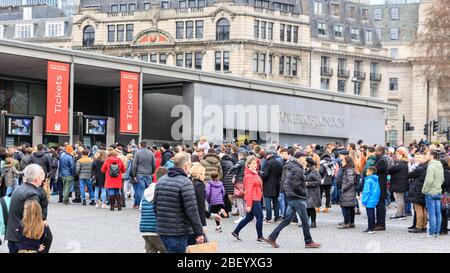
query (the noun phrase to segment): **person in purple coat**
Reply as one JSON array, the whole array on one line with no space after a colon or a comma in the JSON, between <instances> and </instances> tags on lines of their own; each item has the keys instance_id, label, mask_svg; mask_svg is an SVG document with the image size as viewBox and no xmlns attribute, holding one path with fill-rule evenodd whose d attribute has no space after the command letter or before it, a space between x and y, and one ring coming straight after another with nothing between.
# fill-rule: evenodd
<instances>
[{"instance_id":1,"label":"person in purple coat","mask_svg":"<svg viewBox=\"0 0 450 273\"><path fill-rule=\"evenodd\" d=\"M222 232L222 229L220 225L221 215L224 217L228 217L225 211L224 198L225 194L225 190L222 181L218 180L219 174L214 170L211 174L211 179L207 183L205 191L206 192L205 196L208 203L210 207L211 217L215 217L216 226L215 230L218 232Z\"/></svg>"}]
</instances>

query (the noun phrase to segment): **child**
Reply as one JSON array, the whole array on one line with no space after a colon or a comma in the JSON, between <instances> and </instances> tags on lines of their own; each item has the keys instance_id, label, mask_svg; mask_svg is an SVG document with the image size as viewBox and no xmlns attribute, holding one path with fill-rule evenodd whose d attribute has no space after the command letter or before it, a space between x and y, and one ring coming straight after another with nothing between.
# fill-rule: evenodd
<instances>
[{"instance_id":1,"label":"child","mask_svg":"<svg viewBox=\"0 0 450 273\"><path fill-rule=\"evenodd\" d=\"M367 169L366 176L364 183L364 187L362 195L362 204L366 209L368 220L368 228L364 231L370 234L374 233L373 229L375 228L375 207L379 201L380 195L380 188L378 180L378 176L376 174L377 170L373 165Z\"/></svg>"},{"instance_id":2,"label":"child","mask_svg":"<svg viewBox=\"0 0 450 273\"><path fill-rule=\"evenodd\" d=\"M23 173L23 172L17 170L16 166L14 164L14 160L11 155L7 155L7 158L5 159L5 163L3 167L2 176L1 180L4 180L6 187L7 187L6 196L11 196L13 192L18 186L18 177L24 174Z\"/></svg>"},{"instance_id":3,"label":"child","mask_svg":"<svg viewBox=\"0 0 450 273\"><path fill-rule=\"evenodd\" d=\"M220 214L224 215L225 218L227 215L225 211L224 201L223 201L225 194L225 190L222 182L218 178L219 174L214 170L211 174L211 180L209 180L206 186L205 193L206 191L206 199L209 203L210 207L211 216L215 216L216 227L215 231L222 232L222 229L220 225L221 218Z\"/></svg>"},{"instance_id":4,"label":"child","mask_svg":"<svg viewBox=\"0 0 450 273\"><path fill-rule=\"evenodd\" d=\"M40 204L37 200L32 199L26 201L24 205L24 209L23 218L21 223L18 229L20 236L20 241L17 245L17 249L18 253L35 253L44 252L45 248L43 242L44 244L46 229L47 229L46 224L43 220L42 211Z\"/></svg>"}]
</instances>

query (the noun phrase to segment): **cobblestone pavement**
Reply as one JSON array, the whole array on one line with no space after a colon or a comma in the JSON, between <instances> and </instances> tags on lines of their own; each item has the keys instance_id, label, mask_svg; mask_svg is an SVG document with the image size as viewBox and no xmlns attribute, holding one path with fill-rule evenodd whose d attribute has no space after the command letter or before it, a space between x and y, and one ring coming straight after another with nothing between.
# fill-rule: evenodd
<instances>
[{"instance_id":1,"label":"cobblestone pavement","mask_svg":"<svg viewBox=\"0 0 450 273\"><path fill-rule=\"evenodd\" d=\"M368 234L362 232L367 226L367 219L365 213L356 217L356 229L346 230L336 230L336 224L342 220L339 206L334 206L329 214L320 213L317 217L318 228L311 230L313 239L323 245L320 249L304 249L303 236L301 230L295 224L291 224L282 231L277 241L281 248L275 249L268 244L257 243L255 225L254 221L242 230L240 234L242 241L238 242L231 237L230 233L236 225L232 223L237 217L225 218L222 225L223 233L218 233L214 231L215 224L213 220L208 220L208 239L218 241L219 252L246 253L244 252L261 253L309 252L314 253L331 252L360 253L367 252L371 253L386 252L450 252L450 237L442 236L436 239L427 238L426 234L411 234L407 232L407 227L411 225L412 217L404 221L395 221L387 220L387 231ZM118 252L127 253L144 253L144 242L138 230L140 211L129 208L132 203L128 200L128 207L121 211L112 212L107 209L97 209L92 206L82 206L78 204L72 204L68 206L56 203L56 199L52 199L49 209L49 222L54 238L51 252L78 253L76 252L91 253ZM276 224L264 224L264 236L268 235L275 228ZM394 213L393 207L388 212L388 217ZM4 245L0 252L6 252L8 248Z\"/></svg>"}]
</instances>

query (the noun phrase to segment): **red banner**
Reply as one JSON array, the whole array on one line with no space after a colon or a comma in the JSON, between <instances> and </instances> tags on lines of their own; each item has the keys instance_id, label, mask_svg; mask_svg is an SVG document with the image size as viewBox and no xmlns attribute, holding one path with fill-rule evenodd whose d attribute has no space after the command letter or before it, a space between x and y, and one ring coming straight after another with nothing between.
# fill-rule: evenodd
<instances>
[{"instance_id":1,"label":"red banner","mask_svg":"<svg viewBox=\"0 0 450 273\"><path fill-rule=\"evenodd\" d=\"M48 61L47 88L46 134L63 134L67 135L69 132L69 112L68 108L69 104L69 64L56 62Z\"/></svg>"},{"instance_id":2,"label":"red banner","mask_svg":"<svg viewBox=\"0 0 450 273\"><path fill-rule=\"evenodd\" d=\"M139 134L139 111L138 107L139 93L139 73L134 73L121 71L120 96L120 133L127 134Z\"/></svg>"}]
</instances>

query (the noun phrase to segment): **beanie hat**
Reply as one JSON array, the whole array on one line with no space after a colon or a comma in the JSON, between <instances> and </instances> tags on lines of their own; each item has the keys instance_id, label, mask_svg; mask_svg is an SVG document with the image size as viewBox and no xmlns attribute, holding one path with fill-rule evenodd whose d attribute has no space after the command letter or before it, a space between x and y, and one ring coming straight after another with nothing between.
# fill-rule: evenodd
<instances>
[{"instance_id":1,"label":"beanie hat","mask_svg":"<svg viewBox=\"0 0 450 273\"><path fill-rule=\"evenodd\" d=\"M69 146L66 146L66 152L70 154L74 153L72 152L74 151L72 146L71 145L67 145Z\"/></svg>"}]
</instances>

